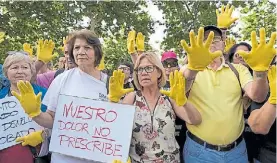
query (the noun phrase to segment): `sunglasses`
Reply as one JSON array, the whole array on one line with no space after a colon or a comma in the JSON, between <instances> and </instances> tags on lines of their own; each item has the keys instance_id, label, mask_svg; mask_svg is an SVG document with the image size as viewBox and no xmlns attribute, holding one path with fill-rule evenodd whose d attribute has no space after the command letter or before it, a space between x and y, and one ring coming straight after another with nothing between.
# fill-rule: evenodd
<instances>
[{"instance_id":1,"label":"sunglasses","mask_svg":"<svg viewBox=\"0 0 277 163\"><path fill-rule=\"evenodd\" d=\"M162 63L164 68L178 67L178 62L174 61L174 62L163 61Z\"/></svg>"},{"instance_id":2,"label":"sunglasses","mask_svg":"<svg viewBox=\"0 0 277 163\"><path fill-rule=\"evenodd\" d=\"M9 51L5 54L10 55L20 54L27 55L28 57L28 53L24 51Z\"/></svg>"},{"instance_id":3,"label":"sunglasses","mask_svg":"<svg viewBox=\"0 0 277 163\"><path fill-rule=\"evenodd\" d=\"M130 68L128 67L120 67L117 69L124 71L130 71Z\"/></svg>"}]
</instances>

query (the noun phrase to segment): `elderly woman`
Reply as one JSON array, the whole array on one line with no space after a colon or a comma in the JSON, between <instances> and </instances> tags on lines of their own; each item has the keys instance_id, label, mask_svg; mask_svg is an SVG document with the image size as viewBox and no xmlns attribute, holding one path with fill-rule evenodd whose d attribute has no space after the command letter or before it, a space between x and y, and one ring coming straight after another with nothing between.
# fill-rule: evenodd
<instances>
[{"instance_id":1,"label":"elderly woman","mask_svg":"<svg viewBox=\"0 0 277 163\"><path fill-rule=\"evenodd\" d=\"M130 156L132 160L132 163L150 163L157 162L180 163L179 151L179 147L174 135L175 129L175 123L176 115L185 121L190 124L197 124L201 123L201 115L192 105L185 100L181 107L174 100L160 93L160 89L164 86L166 79L163 65L155 53L147 52L138 56L135 66L134 82L139 91L128 93L123 99L122 103L136 106L136 110L133 128L133 134L130 149ZM130 90L123 90L117 87L117 90L113 87L116 79L116 73L110 78L110 92L109 97L111 101L116 102L118 98L114 97L114 92L125 92ZM180 98L186 99L183 89L178 92L183 92ZM177 86L171 88L171 90L176 92ZM184 80L180 80L180 82L184 82Z\"/></svg>"},{"instance_id":2,"label":"elderly woman","mask_svg":"<svg viewBox=\"0 0 277 163\"><path fill-rule=\"evenodd\" d=\"M81 30L74 33L71 38L68 44L69 46L69 55L72 60L78 67L68 70L56 77L50 86L47 92L43 101L44 104L47 105L47 110L45 113L41 112L37 109L36 104L30 105L26 105L23 100L21 103L26 112L39 124L44 127L52 129L56 110L61 108L57 108L59 96L61 94L80 97L84 97L96 100L106 100L107 93L106 84L107 76L97 69L103 55L101 46L100 41L96 35L87 30ZM64 155L57 153L52 153L51 162L54 163L83 163L94 162L91 161ZM37 96L25 96L25 98L35 100ZM25 92L20 92L23 97Z\"/></svg>"},{"instance_id":3,"label":"elderly woman","mask_svg":"<svg viewBox=\"0 0 277 163\"><path fill-rule=\"evenodd\" d=\"M34 64L33 65L32 61L26 52L20 51L14 51L12 52L8 52L8 55L4 62L3 67L3 72L7 79L9 80L10 84L4 87L0 90L0 99L7 97L12 96L11 92L13 91L15 92L19 92L19 90L17 86L17 84L20 80L23 81L27 81L32 83L36 75ZM23 146L20 144L4 149L0 151L0 162L7 163L17 163L20 158L20 162L29 163L33 163L34 161L34 157L31 151L29 146ZM42 93L42 99L46 93L46 89L34 84L32 84L35 94ZM42 104L40 108L43 113L46 109L46 106Z\"/></svg>"}]
</instances>

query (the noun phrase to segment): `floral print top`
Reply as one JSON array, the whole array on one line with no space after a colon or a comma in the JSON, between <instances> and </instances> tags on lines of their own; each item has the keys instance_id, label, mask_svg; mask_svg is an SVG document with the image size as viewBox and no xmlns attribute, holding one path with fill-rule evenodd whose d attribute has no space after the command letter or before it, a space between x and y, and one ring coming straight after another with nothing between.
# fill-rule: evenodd
<instances>
[{"instance_id":1,"label":"floral print top","mask_svg":"<svg viewBox=\"0 0 277 163\"><path fill-rule=\"evenodd\" d=\"M179 150L179 146L175 138L175 121L176 115L167 96L161 95L158 100L154 110L150 110L145 99L142 95L140 91L137 91L134 103L136 107L136 111L135 115L133 128L133 132L130 149L130 155L133 163L180 163Z\"/></svg>"}]
</instances>

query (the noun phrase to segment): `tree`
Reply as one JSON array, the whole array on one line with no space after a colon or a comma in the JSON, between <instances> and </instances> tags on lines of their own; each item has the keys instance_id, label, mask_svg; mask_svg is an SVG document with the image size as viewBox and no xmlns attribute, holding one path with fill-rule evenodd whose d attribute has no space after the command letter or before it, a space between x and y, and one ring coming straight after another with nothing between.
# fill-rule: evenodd
<instances>
[{"instance_id":1,"label":"tree","mask_svg":"<svg viewBox=\"0 0 277 163\"><path fill-rule=\"evenodd\" d=\"M164 15L165 23L166 28L164 32L166 33L165 39L163 40L162 45L163 49L166 50L173 48L178 53L180 58L183 58L182 52L182 48L180 45L180 40L184 39L189 42L189 33L192 29L196 33L198 32L198 28L202 26L211 25L216 25L216 15L215 10L220 7L224 3L216 1L160 1L155 3L158 7L162 11ZM244 2L231 2L236 7L244 5Z\"/></svg>"},{"instance_id":2,"label":"tree","mask_svg":"<svg viewBox=\"0 0 277 163\"><path fill-rule=\"evenodd\" d=\"M34 46L37 40L41 38L54 40L57 48L62 42L62 37L66 36L70 31L82 28L88 28L96 32L101 37L106 38L111 36L114 37L118 37L119 33L118 32L123 26L126 30L124 35L127 35L129 29L133 28L144 33L147 39L150 34L154 32L152 25L153 23L150 17L143 9L146 5L146 2L108 2L86 1L46 1L29 1L31 2L23 1L18 2L10 1L3 2L0 2L0 30L6 32L6 38L4 42L0 44L0 54L2 63L5 58L4 54L10 50L18 50L22 49L22 44L26 42L30 43ZM90 18L91 21L89 26L84 25L84 18Z\"/></svg>"},{"instance_id":3,"label":"tree","mask_svg":"<svg viewBox=\"0 0 277 163\"><path fill-rule=\"evenodd\" d=\"M276 31L276 17L277 11L276 4L267 0L261 0L257 3L247 4L246 8L242 8L240 12L241 12L243 17L242 18L243 25L240 30L242 35L242 40L245 40L250 41L252 31L256 31L257 32L257 36L259 36L258 32L260 32L258 30L263 27L266 29L267 37L268 38L269 38L271 33Z\"/></svg>"}]
</instances>

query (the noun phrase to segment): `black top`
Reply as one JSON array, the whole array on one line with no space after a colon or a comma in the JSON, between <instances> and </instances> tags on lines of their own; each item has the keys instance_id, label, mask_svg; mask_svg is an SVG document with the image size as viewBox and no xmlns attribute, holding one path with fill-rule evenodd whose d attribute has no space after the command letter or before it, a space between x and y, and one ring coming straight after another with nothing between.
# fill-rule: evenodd
<instances>
[{"instance_id":1,"label":"black top","mask_svg":"<svg viewBox=\"0 0 277 163\"><path fill-rule=\"evenodd\" d=\"M55 78L59 75L64 72L65 69L59 69L55 72L54 77Z\"/></svg>"},{"instance_id":2,"label":"black top","mask_svg":"<svg viewBox=\"0 0 277 163\"><path fill-rule=\"evenodd\" d=\"M269 132L268 134L264 136L264 140L262 146L264 148L274 152L275 150L276 152L276 119L275 121L271 127ZM269 96L268 96L265 102L262 103L252 102L251 107L251 111L255 110L256 109L260 109L268 99Z\"/></svg>"}]
</instances>

